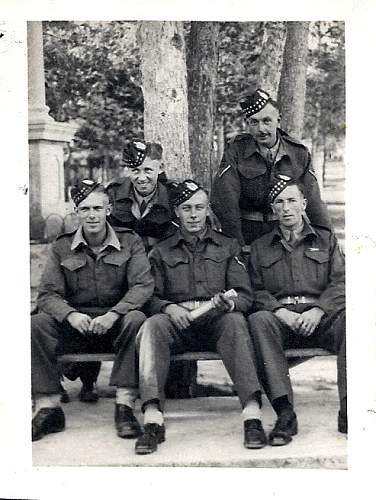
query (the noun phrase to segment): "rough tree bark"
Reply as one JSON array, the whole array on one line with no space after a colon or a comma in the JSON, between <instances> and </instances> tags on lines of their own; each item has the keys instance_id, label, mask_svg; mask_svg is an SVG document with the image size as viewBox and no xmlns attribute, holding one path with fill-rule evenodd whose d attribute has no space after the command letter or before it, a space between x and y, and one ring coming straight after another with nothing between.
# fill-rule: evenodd
<instances>
[{"instance_id":1,"label":"rough tree bark","mask_svg":"<svg viewBox=\"0 0 376 500\"><path fill-rule=\"evenodd\" d=\"M306 83L307 61L308 44L309 22L294 22L287 22L287 31L278 96L282 118L282 128L294 137L300 140L303 130L304 111L305 105Z\"/></svg>"},{"instance_id":2,"label":"rough tree bark","mask_svg":"<svg viewBox=\"0 0 376 500\"><path fill-rule=\"evenodd\" d=\"M284 22L266 22L265 25L263 41L261 52L258 61L259 73L257 79L257 86L270 94L274 100L276 99L281 75L283 57L283 53L286 37L286 27Z\"/></svg>"},{"instance_id":3,"label":"rough tree bark","mask_svg":"<svg viewBox=\"0 0 376 500\"><path fill-rule=\"evenodd\" d=\"M191 26L187 56L188 84L189 122L189 131L191 162L191 169L195 179L207 188L211 186L213 168L215 160L213 149L213 141L215 110L215 91L218 57L217 45L219 30L219 22L191 22Z\"/></svg>"},{"instance_id":4,"label":"rough tree bark","mask_svg":"<svg viewBox=\"0 0 376 500\"><path fill-rule=\"evenodd\" d=\"M182 22L158 21L141 21L138 26L137 35L141 58L142 87L144 99L144 136L146 141L159 142L163 148L163 160L167 177L180 180L191 176L188 127L187 71L186 66L185 46Z\"/></svg>"}]
</instances>

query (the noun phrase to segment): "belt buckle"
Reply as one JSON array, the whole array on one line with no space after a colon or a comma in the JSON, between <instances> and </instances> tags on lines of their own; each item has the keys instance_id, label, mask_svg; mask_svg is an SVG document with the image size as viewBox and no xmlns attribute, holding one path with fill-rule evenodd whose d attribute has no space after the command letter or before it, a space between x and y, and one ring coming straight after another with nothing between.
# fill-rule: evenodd
<instances>
[{"instance_id":1,"label":"belt buckle","mask_svg":"<svg viewBox=\"0 0 376 500\"><path fill-rule=\"evenodd\" d=\"M293 298L295 306L296 305L302 303L304 303L300 301L301 296L294 296Z\"/></svg>"},{"instance_id":2,"label":"belt buckle","mask_svg":"<svg viewBox=\"0 0 376 500\"><path fill-rule=\"evenodd\" d=\"M194 308L195 310L199 308L200 306L200 301L195 300L194 303Z\"/></svg>"}]
</instances>

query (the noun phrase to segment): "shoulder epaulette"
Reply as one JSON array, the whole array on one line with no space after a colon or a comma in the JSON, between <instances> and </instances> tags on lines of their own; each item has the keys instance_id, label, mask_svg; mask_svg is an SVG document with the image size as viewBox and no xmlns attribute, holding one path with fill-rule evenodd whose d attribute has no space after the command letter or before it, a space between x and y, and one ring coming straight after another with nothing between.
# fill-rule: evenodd
<instances>
[{"instance_id":1,"label":"shoulder epaulette","mask_svg":"<svg viewBox=\"0 0 376 500\"><path fill-rule=\"evenodd\" d=\"M293 144L301 147L307 149L305 145L299 140L291 136L286 132L281 129L278 129L280 136L285 140Z\"/></svg>"},{"instance_id":2,"label":"shoulder epaulette","mask_svg":"<svg viewBox=\"0 0 376 500\"><path fill-rule=\"evenodd\" d=\"M110 180L107 184L106 182L105 188L106 190L113 186L117 185L121 185L124 182L125 178L126 177L119 177L121 178L117 178Z\"/></svg>"},{"instance_id":3,"label":"shoulder epaulette","mask_svg":"<svg viewBox=\"0 0 376 500\"><path fill-rule=\"evenodd\" d=\"M132 228L124 227L113 227L114 231L118 233L128 232L136 234L136 233Z\"/></svg>"},{"instance_id":4,"label":"shoulder epaulette","mask_svg":"<svg viewBox=\"0 0 376 500\"><path fill-rule=\"evenodd\" d=\"M244 140L251 138L252 138L251 134L247 133L243 133L235 136L229 140L229 143L232 144L232 143Z\"/></svg>"},{"instance_id":5,"label":"shoulder epaulette","mask_svg":"<svg viewBox=\"0 0 376 500\"><path fill-rule=\"evenodd\" d=\"M58 235L55 239L55 241L56 241L63 238L63 237L70 236L74 235L76 233L77 229L67 232L62 233Z\"/></svg>"}]
</instances>

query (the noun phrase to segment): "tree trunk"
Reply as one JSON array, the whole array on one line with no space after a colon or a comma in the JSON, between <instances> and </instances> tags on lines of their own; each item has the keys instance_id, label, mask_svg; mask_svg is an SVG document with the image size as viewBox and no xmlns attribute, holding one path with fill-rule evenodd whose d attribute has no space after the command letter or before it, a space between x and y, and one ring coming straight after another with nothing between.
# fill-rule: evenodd
<instances>
[{"instance_id":1,"label":"tree trunk","mask_svg":"<svg viewBox=\"0 0 376 500\"><path fill-rule=\"evenodd\" d=\"M218 57L217 45L219 29L219 22L191 22L191 28L187 56L188 84L189 119L189 131L191 162L191 169L195 179L207 188L211 187L214 159L213 143L215 108L215 92Z\"/></svg>"},{"instance_id":2,"label":"tree trunk","mask_svg":"<svg viewBox=\"0 0 376 500\"><path fill-rule=\"evenodd\" d=\"M258 60L259 73L257 79L257 86L269 93L273 99L276 99L280 80L283 57L283 52L286 36L286 28L284 22L266 22L261 53Z\"/></svg>"},{"instance_id":3,"label":"tree trunk","mask_svg":"<svg viewBox=\"0 0 376 500\"><path fill-rule=\"evenodd\" d=\"M140 21L138 27L137 35L141 58L142 87L144 99L144 136L146 141L160 143L163 148L163 158L166 174L169 178L180 180L191 176L188 125L187 74L186 67L185 46L182 22L158 21Z\"/></svg>"},{"instance_id":4,"label":"tree trunk","mask_svg":"<svg viewBox=\"0 0 376 500\"><path fill-rule=\"evenodd\" d=\"M308 44L309 22L287 22L287 32L278 98L282 117L282 128L294 137L300 140L303 130L303 126L305 102L306 84L307 60Z\"/></svg>"}]
</instances>

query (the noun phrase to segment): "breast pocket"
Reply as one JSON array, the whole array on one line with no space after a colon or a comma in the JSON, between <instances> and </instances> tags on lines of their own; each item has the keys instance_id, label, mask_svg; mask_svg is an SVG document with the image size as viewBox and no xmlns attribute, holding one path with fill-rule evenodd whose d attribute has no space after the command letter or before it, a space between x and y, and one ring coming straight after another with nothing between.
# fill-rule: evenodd
<instances>
[{"instance_id":1,"label":"breast pocket","mask_svg":"<svg viewBox=\"0 0 376 500\"><path fill-rule=\"evenodd\" d=\"M103 275L105 282L105 286L115 288L115 289L119 288L124 289L127 285L127 270L128 262L131 256L128 251L124 250L120 252L113 252L108 254L103 257Z\"/></svg>"},{"instance_id":2,"label":"breast pocket","mask_svg":"<svg viewBox=\"0 0 376 500\"><path fill-rule=\"evenodd\" d=\"M265 289L266 289L272 292L279 290L284 286L284 270L283 268L284 264L282 259L283 255L282 251L278 251L274 253L269 255L265 255L261 256L260 260L261 272Z\"/></svg>"},{"instance_id":3,"label":"breast pocket","mask_svg":"<svg viewBox=\"0 0 376 500\"><path fill-rule=\"evenodd\" d=\"M328 278L329 270L329 258L330 260L329 250L320 250L318 251L306 250L304 254L305 254L307 266L307 271L311 279L320 285L326 286Z\"/></svg>"},{"instance_id":4,"label":"breast pocket","mask_svg":"<svg viewBox=\"0 0 376 500\"><path fill-rule=\"evenodd\" d=\"M73 256L65 259L61 262L61 266L63 269L67 284L68 288L71 292L75 294L79 291L85 290L87 287L87 283L85 266L87 264L85 256Z\"/></svg>"},{"instance_id":5,"label":"breast pocket","mask_svg":"<svg viewBox=\"0 0 376 500\"><path fill-rule=\"evenodd\" d=\"M163 258L163 262L165 269L165 276L166 282L165 284L167 293L171 295L178 293L187 292L189 289L190 278L189 275L189 263L188 256L174 256L170 255Z\"/></svg>"},{"instance_id":6,"label":"breast pocket","mask_svg":"<svg viewBox=\"0 0 376 500\"><path fill-rule=\"evenodd\" d=\"M210 292L214 294L220 292L226 288L226 275L228 258L229 258L228 254L223 252L215 252L204 257L204 261L205 275L201 278L205 279L208 286Z\"/></svg>"}]
</instances>

